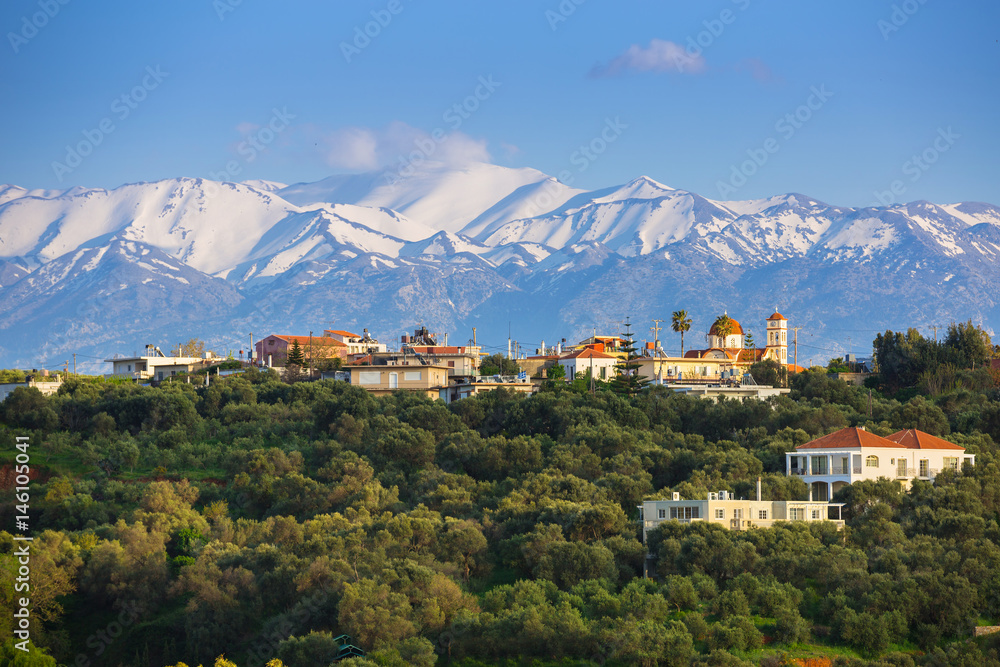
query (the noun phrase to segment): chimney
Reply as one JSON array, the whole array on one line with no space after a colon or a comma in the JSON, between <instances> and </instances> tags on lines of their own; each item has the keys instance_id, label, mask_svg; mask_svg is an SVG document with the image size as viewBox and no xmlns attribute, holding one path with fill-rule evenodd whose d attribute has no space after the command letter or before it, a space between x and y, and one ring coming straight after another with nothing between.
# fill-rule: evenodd
<instances>
[{"instance_id":1,"label":"chimney","mask_svg":"<svg viewBox=\"0 0 1000 667\"><path fill-rule=\"evenodd\" d=\"M762 499L762 488L761 477L759 476L757 480L757 498L756 496L757 501L761 501Z\"/></svg>"}]
</instances>

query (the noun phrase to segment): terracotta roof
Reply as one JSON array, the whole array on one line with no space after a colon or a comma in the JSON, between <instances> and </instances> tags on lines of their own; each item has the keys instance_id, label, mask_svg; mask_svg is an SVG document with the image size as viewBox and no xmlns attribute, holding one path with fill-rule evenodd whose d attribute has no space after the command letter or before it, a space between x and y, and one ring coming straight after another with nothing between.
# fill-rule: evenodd
<instances>
[{"instance_id":1,"label":"terracotta roof","mask_svg":"<svg viewBox=\"0 0 1000 667\"><path fill-rule=\"evenodd\" d=\"M588 348L583 350L564 355L559 359L573 359L577 358L584 359L617 359L617 357L593 350Z\"/></svg>"},{"instance_id":2,"label":"terracotta roof","mask_svg":"<svg viewBox=\"0 0 1000 667\"><path fill-rule=\"evenodd\" d=\"M796 373L800 373L805 372L805 368L801 366L793 364L787 364L787 368L789 372Z\"/></svg>"},{"instance_id":3,"label":"terracotta roof","mask_svg":"<svg viewBox=\"0 0 1000 667\"><path fill-rule=\"evenodd\" d=\"M743 330L739 322L734 319L730 318L730 322L732 323L732 330L729 335L743 335ZM716 331L716 325L713 323L712 327L710 328L709 335L720 335Z\"/></svg>"},{"instance_id":4,"label":"terracotta roof","mask_svg":"<svg viewBox=\"0 0 1000 667\"><path fill-rule=\"evenodd\" d=\"M859 449L863 447L874 448L907 448L906 446L885 438L876 435L858 427L848 427L822 437L802 445L797 446L795 450L812 449Z\"/></svg>"},{"instance_id":5,"label":"terracotta roof","mask_svg":"<svg viewBox=\"0 0 1000 667\"><path fill-rule=\"evenodd\" d=\"M910 449L935 449L956 450L965 451L965 448L937 437L921 431L913 429L907 429L888 435L887 439L900 444Z\"/></svg>"},{"instance_id":6,"label":"terracotta roof","mask_svg":"<svg viewBox=\"0 0 1000 667\"><path fill-rule=\"evenodd\" d=\"M356 338L362 337L357 334L341 330L324 330L324 334L335 334L347 337Z\"/></svg>"},{"instance_id":7,"label":"terracotta roof","mask_svg":"<svg viewBox=\"0 0 1000 667\"><path fill-rule=\"evenodd\" d=\"M788 320L783 315L778 312L776 312L767 318L767 320Z\"/></svg>"},{"instance_id":8,"label":"terracotta roof","mask_svg":"<svg viewBox=\"0 0 1000 667\"><path fill-rule=\"evenodd\" d=\"M684 358L701 358L703 350L689 350L684 354Z\"/></svg>"},{"instance_id":9,"label":"terracotta roof","mask_svg":"<svg viewBox=\"0 0 1000 667\"><path fill-rule=\"evenodd\" d=\"M314 335L312 338L312 345L317 346L345 347L347 345L337 340ZM310 336L292 335L283 335L273 334L272 336L286 341L291 343L297 340L301 346L310 344Z\"/></svg>"}]
</instances>

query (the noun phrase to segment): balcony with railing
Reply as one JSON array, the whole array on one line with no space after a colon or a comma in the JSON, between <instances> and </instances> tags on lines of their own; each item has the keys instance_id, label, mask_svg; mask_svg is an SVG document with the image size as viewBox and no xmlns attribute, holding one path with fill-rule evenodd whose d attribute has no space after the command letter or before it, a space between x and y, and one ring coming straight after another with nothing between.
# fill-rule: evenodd
<instances>
[{"instance_id":1,"label":"balcony with railing","mask_svg":"<svg viewBox=\"0 0 1000 667\"><path fill-rule=\"evenodd\" d=\"M861 467L841 466L833 466L828 470L825 468L815 469L811 472L801 468L793 468L788 471L788 474L794 476L837 476L844 475L857 474L861 474Z\"/></svg>"}]
</instances>

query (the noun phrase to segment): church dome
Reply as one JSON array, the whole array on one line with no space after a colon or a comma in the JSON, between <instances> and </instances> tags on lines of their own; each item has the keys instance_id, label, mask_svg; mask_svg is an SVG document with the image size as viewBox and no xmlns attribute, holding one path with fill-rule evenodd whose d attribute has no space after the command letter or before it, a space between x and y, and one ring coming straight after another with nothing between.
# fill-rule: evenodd
<instances>
[{"instance_id":1,"label":"church dome","mask_svg":"<svg viewBox=\"0 0 1000 667\"><path fill-rule=\"evenodd\" d=\"M744 333L741 326L739 322L734 319L730 318L730 322L732 323L732 328L729 335L743 335ZM716 325L713 323L708 335L722 337L718 332Z\"/></svg>"}]
</instances>

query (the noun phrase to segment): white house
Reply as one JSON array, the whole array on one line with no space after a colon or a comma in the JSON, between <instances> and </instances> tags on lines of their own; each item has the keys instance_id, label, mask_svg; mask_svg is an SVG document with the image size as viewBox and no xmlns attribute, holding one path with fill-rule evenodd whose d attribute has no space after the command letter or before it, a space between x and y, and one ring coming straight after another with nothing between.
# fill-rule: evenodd
<instances>
[{"instance_id":1,"label":"white house","mask_svg":"<svg viewBox=\"0 0 1000 667\"><path fill-rule=\"evenodd\" d=\"M206 352L203 358L195 357L180 357L166 356L158 347L146 345L146 356L130 356L117 355L104 361L112 364L112 375L143 379L163 380L169 377L184 373L190 373L204 366L216 362L211 352Z\"/></svg>"},{"instance_id":2,"label":"white house","mask_svg":"<svg viewBox=\"0 0 1000 667\"><path fill-rule=\"evenodd\" d=\"M373 339L366 328L361 335L342 330L324 330L323 334L323 338L332 339L344 344L347 348L346 355L352 355L378 353L383 353L387 351L386 344L379 343L377 339Z\"/></svg>"},{"instance_id":3,"label":"white house","mask_svg":"<svg viewBox=\"0 0 1000 667\"><path fill-rule=\"evenodd\" d=\"M826 500L843 487L859 480L884 478L897 481L906 488L914 479L933 480L941 470L959 470L964 462L974 464L975 455L965 455L965 448L918 430L903 430L883 438L867 431L862 427L848 427L799 446L792 452L786 453L787 474L801 476L810 489L810 498Z\"/></svg>"},{"instance_id":4,"label":"white house","mask_svg":"<svg viewBox=\"0 0 1000 667\"><path fill-rule=\"evenodd\" d=\"M560 356L558 362L564 368L567 379L572 379L576 377L576 373L586 373L590 372L595 379L609 380L615 376L615 367L619 361L617 357L590 348L586 348Z\"/></svg>"}]
</instances>

